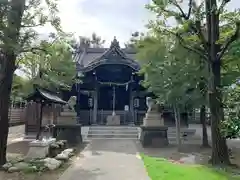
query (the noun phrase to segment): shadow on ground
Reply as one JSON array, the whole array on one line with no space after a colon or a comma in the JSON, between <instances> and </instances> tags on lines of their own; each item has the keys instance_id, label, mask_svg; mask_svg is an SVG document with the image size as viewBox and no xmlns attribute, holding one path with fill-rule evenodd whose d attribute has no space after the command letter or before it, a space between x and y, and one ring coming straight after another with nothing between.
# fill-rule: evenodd
<instances>
[{"instance_id":1,"label":"shadow on ground","mask_svg":"<svg viewBox=\"0 0 240 180\"><path fill-rule=\"evenodd\" d=\"M206 164L208 161L211 153L211 149L209 148L202 148L201 145L191 144L183 144L179 152L177 146L173 144L170 144L169 146L161 148L143 148L140 143L135 144L138 148L139 152L144 154L150 157L164 158L166 159L179 160L186 157L190 156L194 156L194 160L196 164Z\"/></svg>"},{"instance_id":2,"label":"shadow on ground","mask_svg":"<svg viewBox=\"0 0 240 180\"><path fill-rule=\"evenodd\" d=\"M135 144L137 141L133 140L120 140L122 139L116 140L109 140L99 139L95 140L95 139L91 141L90 142L87 148L88 151L91 151L92 155L98 156L96 155L101 155L101 152L110 152L128 154L133 154L135 155L137 151L137 147L136 149Z\"/></svg>"}]
</instances>

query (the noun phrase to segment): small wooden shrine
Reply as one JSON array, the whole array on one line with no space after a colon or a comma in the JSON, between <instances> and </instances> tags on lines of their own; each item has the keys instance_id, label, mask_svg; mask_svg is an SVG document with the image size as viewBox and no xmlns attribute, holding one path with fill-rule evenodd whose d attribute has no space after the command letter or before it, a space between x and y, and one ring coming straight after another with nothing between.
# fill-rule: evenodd
<instances>
[{"instance_id":1,"label":"small wooden shrine","mask_svg":"<svg viewBox=\"0 0 240 180\"><path fill-rule=\"evenodd\" d=\"M36 136L36 139L40 139L42 130L47 126L49 127L55 123L61 111L61 105L63 105L67 104L67 102L61 99L57 94L39 86L35 85L34 91L25 99L29 102L28 103L26 110L26 117L25 134L28 136Z\"/></svg>"}]
</instances>

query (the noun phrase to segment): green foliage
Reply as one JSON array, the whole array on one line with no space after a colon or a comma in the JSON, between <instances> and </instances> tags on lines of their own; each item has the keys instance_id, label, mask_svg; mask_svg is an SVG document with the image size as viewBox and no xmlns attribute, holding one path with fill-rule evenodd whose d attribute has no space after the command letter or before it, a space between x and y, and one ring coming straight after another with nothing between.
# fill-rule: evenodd
<instances>
[{"instance_id":1,"label":"green foliage","mask_svg":"<svg viewBox=\"0 0 240 180\"><path fill-rule=\"evenodd\" d=\"M24 95L24 89L27 83L27 80L23 78L22 77L15 74L14 75L13 80L12 91L11 95L11 99L15 101L17 100L18 102L18 100L20 101L23 99L21 99Z\"/></svg>"},{"instance_id":2,"label":"green foliage","mask_svg":"<svg viewBox=\"0 0 240 180\"><path fill-rule=\"evenodd\" d=\"M41 44L42 48L47 52L39 51L35 53L25 53L21 60L20 59L21 65L21 70L28 76L30 85L37 84L44 87L54 90L63 89L69 89L74 82L75 77L76 73L75 68L75 64L72 57L72 53L68 41L62 39L56 41L52 43L45 42Z\"/></svg>"},{"instance_id":3,"label":"green foliage","mask_svg":"<svg viewBox=\"0 0 240 180\"><path fill-rule=\"evenodd\" d=\"M179 45L178 41L170 37L165 36L159 33L155 33L155 35L150 35L143 37L137 42L138 50L138 58L142 64L142 68L141 72L145 73L145 79L143 85L146 87L157 96L160 103L169 104L176 104L179 106L185 107L186 105L197 106L201 104L205 104L206 100L203 95L206 92L201 92L205 87L199 88L199 84L202 80L206 79L207 73L206 66L200 67L201 59L197 56L186 50Z\"/></svg>"},{"instance_id":4,"label":"green foliage","mask_svg":"<svg viewBox=\"0 0 240 180\"><path fill-rule=\"evenodd\" d=\"M240 136L240 118L239 111L236 115L236 112L231 112L232 110L233 109L227 111L230 111L224 120L224 121L221 122L221 127L220 125L221 132L223 135L225 137L229 139L239 138Z\"/></svg>"},{"instance_id":5,"label":"green foliage","mask_svg":"<svg viewBox=\"0 0 240 180\"><path fill-rule=\"evenodd\" d=\"M132 33L131 37L129 41L125 43L125 48L131 49L135 49L136 47L135 46L138 40L142 37L144 37L144 33L140 33L137 31L133 33Z\"/></svg>"},{"instance_id":6,"label":"green foliage","mask_svg":"<svg viewBox=\"0 0 240 180\"><path fill-rule=\"evenodd\" d=\"M105 42L105 40L101 40L103 39L95 33L92 33L92 36L90 38L82 36L79 37L80 42L80 46L97 48L102 47L103 47L103 45ZM78 43L76 42L73 43L73 47L77 48L75 47L78 46Z\"/></svg>"},{"instance_id":7,"label":"green foliage","mask_svg":"<svg viewBox=\"0 0 240 180\"><path fill-rule=\"evenodd\" d=\"M222 122L221 127L222 134L227 138L236 138L240 136L240 107L239 109L240 101L240 88L239 84L238 84L234 86L225 90L224 104L225 106L225 120Z\"/></svg>"},{"instance_id":8,"label":"green foliage","mask_svg":"<svg viewBox=\"0 0 240 180\"><path fill-rule=\"evenodd\" d=\"M50 24L55 29L53 33L61 32L60 19L58 16L57 0L46 0L42 1L36 0L13 0L5 3L1 3L0 8L0 26L1 26L0 30L1 34L0 38L1 40L0 44L2 49L6 50L12 49L18 56L22 52L31 51L35 43L31 43L37 39L38 39L39 35L36 27L42 27Z\"/></svg>"}]
</instances>

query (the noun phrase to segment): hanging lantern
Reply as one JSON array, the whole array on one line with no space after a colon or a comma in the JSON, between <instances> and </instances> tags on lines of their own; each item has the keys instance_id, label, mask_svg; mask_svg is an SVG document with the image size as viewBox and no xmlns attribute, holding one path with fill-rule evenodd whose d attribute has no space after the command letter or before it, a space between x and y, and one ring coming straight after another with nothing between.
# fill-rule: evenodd
<instances>
[{"instance_id":1,"label":"hanging lantern","mask_svg":"<svg viewBox=\"0 0 240 180\"><path fill-rule=\"evenodd\" d=\"M89 107L92 107L93 105L93 100L94 99L90 98L89 97L88 102Z\"/></svg>"},{"instance_id":2,"label":"hanging lantern","mask_svg":"<svg viewBox=\"0 0 240 180\"><path fill-rule=\"evenodd\" d=\"M137 108L139 107L139 99L137 98L135 99L134 100L134 107Z\"/></svg>"}]
</instances>

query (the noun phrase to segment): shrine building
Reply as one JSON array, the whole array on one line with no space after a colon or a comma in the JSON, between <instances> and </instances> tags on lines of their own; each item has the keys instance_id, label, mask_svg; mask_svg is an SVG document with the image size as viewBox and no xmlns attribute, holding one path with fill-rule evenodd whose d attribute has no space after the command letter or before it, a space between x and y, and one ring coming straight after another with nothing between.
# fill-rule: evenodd
<instances>
[{"instance_id":1,"label":"shrine building","mask_svg":"<svg viewBox=\"0 0 240 180\"><path fill-rule=\"evenodd\" d=\"M108 117L113 116L117 116L120 121L120 125L140 125L147 110L146 101L147 91L141 85L140 81L143 80L143 76L139 76L140 65L135 57L136 53L133 49L121 48L116 38L114 38L109 48L103 48L79 47L75 55L77 73L81 81L73 86L71 94L75 94L77 98L76 110L78 115L79 123L87 125L106 125Z\"/></svg>"}]
</instances>

